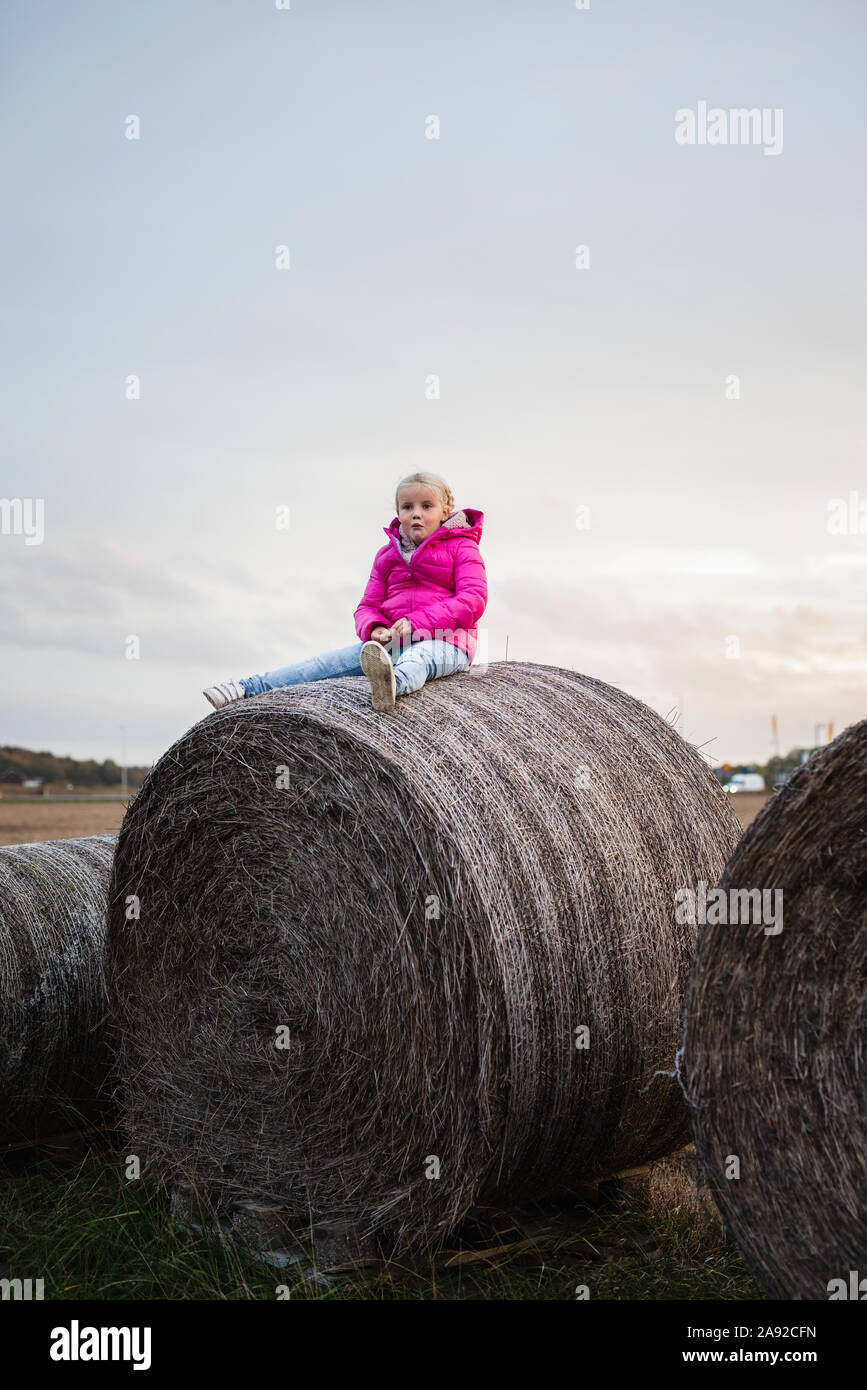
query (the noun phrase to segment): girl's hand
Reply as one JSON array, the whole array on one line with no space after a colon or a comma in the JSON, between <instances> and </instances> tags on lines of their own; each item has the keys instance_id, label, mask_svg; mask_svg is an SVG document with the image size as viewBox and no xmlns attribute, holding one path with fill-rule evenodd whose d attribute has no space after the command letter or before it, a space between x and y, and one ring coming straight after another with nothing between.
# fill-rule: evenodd
<instances>
[{"instance_id":1,"label":"girl's hand","mask_svg":"<svg viewBox=\"0 0 867 1390\"><path fill-rule=\"evenodd\" d=\"M391 639L392 634L391 629L383 625L379 625L371 630L370 636L370 640L376 641L383 645L387 644Z\"/></svg>"},{"instance_id":2,"label":"girl's hand","mask_svg":"<svg viewBox=\"0 0 867 1390\"><path fill-rule=\"evenodd\" d=\"M409 635L411 635L411 625L408 617L402 617L396 621L391 630L392 634L398 638Z\"/></svg>"}]
</instances>

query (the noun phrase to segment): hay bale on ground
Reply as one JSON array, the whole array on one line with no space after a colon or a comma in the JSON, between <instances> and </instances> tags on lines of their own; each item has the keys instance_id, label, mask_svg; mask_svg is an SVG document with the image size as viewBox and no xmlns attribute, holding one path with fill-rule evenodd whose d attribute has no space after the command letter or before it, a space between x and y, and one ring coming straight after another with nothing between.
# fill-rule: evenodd
<instances>
[{"instance_id":1,"label":"hay bale on ground","mask_svg":"<svg viewBox=\"0 0 867 1390\"><path fill-rule=\"evenodd\" d=\"M113 1058L105 1021L106 1003L102 962L107 894L116 836L101 836L0 847L0 1143L9 1144L37 1138L105 1115L109 1103L103 1087Z\"/></svg>"},{"instance_id":2,"label":"hay bale on ground","mask_svg":"<svg viewBox=\"0 0 867 1390\"><path fill-rule=\"evenodd\" d=\"M688 1094L699 1158L727 1226L750 1267L772 1298L828 1299L830 1281L867 1273L867 1073L864 984L867 967L867 720L853 726L809 760L763 810L736 849L719 882L729 901L736 890L782 892L782 931L766 917L756 925L703 925L689 983L681 1074Z\"/></svg>"},{"instance_id":3,"label":"hay bale on ground","mask_svg":"<svg viewBox=\"0 0 867 1390\"><path fill-rule=\"evenodd\" d=\"M526 663L495 663L482 675L460 674L399 700L393 715L375 714L363 678L330 679L278 691L228 707L193 726L157 763L132 803L121 831L110 893L107 979L119 1026L121 1095L130 1144L168 1184L190 1181L227 1212L238 1201L284 1206L296 1230L344 1223L366 1238L376 1234L392 1252L436 1247L475 1204L510 1205L677 1150L689 1140L686 1107L675 1079L654 1072L672 1067L695 928L674 924L674 888L703 874L715 881L739 833L727 799L695 750L652 710L623 692L570 671ZM142 918L127 922L122 908L128 894L139 895Z\"/></svg>"},{"instance_id":4,"label":"hay bale on ground","mask_svg":"<svg viewBox=\"0 0 867 1390\"><path fill-rule=\"evenodd\" d=\"M686 1214L695 1220L722 1224L721 1214L704 1179L694 1144L679 1152L658 1160L649 1166L648 1174L647 1197L649 1205L660 1214L669 1215Z\"/></svg>"}]
</instances>

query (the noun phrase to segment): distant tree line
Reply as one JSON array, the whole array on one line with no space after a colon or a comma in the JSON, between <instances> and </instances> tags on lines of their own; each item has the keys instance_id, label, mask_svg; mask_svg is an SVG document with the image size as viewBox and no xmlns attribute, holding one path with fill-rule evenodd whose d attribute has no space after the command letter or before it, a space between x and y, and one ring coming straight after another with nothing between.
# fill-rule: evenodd
<instances>
[{"instance_id":1,"label":"distant tree line","mask_svg":"<svg viewBox=\"0 0 867 1390\"><path fill-rule=\"evenodd\" d=\"M57 756L46 750L35 751L14 746L0 745L0 777L9 772L16 772L26 779L40 778L47 782L69 782L78 787L118 786L121 782L121 767L110 759L99 762L92 760L80 761L75 759ZM149 768L127 768L129 788L139 787Z\"/></svg>"},{"instance_id":2,"label":"distant tree line","mask_svg":"<svg viewBox=\"0 0 867 1390\"><path fill-rule=\"evenodd\" d=\"M785 755L771 757L766 764L756 763L736 765L724 764L714 770L717 776L723 783L727 783L735 774L754 772L761 774L765 780L766 787L770 790L776 785L779 778L784 775L788 777L802 764L805 754L810 755L816 749L799 747L791 750Z\"/></svg>"},{"instance_id":3,"label":"distant tree line","mask_svg":"<svg viewBox=\"0 0 867 1390\"><path fill-rule=\"evenodd\" d=\"M764 772L766 783L769 787L773 786L780 775L784 773L789 775L801 766L805 754L809 756L816 750L812 748L797 748L782 756L774 756L759 770Z\"/></svg>"}]
</instances>

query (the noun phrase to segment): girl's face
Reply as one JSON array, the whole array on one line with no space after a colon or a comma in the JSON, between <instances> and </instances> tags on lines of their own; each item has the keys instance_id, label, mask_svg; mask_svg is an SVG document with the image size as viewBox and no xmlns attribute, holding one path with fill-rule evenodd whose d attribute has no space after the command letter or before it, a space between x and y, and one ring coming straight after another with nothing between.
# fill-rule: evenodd
<instances>
[{"instance_id":1,"label":"girl's face","mask_svg":"<svg viewBox=\"0 0 867 1390\"><path fill-rule=\"evenodd\" d=\"M414 540L419 542L438 529L447 518L448 513L435 489L425 484L416 483L401 488L398 497L398 517L405 534Z\"/></svg>"}]
</instances>

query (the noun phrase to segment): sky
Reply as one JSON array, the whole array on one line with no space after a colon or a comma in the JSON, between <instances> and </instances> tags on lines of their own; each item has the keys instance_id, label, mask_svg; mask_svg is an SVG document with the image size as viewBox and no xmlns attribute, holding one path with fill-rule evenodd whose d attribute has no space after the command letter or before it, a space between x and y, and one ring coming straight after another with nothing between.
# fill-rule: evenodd
<instances>
[{"instance_id":1,"label":"sky","mask_svg":"<svg viewBox=\"0 0 867 1390\"><path fill-rule=\"evenodd\" d=\"M864 418L865 9L857 2L634 0L371 3L314 0L58 5L7 0L0 14L0 161L7 213L0 226L3 343L0 517L0 743L149 765L210 710L201 689L355 642L353 617L403 475L428 468L448 479L458 506L481 509L490 598L479 628L487 657L565 666L626 689L667 714L712 762L766 760L775 713L783 752L867 716L867 423ZM744 108L766 113L751 139L727 113Z\"/></svg>"}]
</instances>

